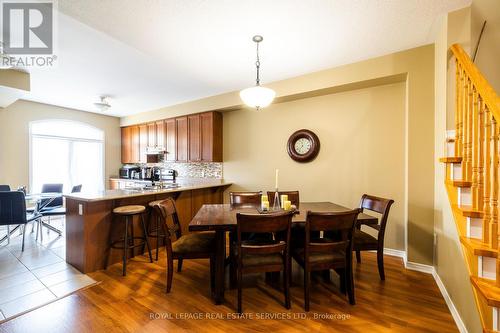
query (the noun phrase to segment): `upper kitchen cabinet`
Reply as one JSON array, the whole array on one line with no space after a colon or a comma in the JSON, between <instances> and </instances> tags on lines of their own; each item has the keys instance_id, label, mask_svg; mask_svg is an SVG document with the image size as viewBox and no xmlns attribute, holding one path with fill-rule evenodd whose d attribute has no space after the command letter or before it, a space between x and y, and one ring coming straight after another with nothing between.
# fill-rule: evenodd
<instances>
[{"instance_id":1,"label":"upper kitchen cabinet","mask_svg":"<svg viewBox=\"0 0 500 333\"><path fill-rule=\"evenodd\" d=\"M176 161L177 157L176 152L176 120L174 119L168 119L164 121L165 127L165 148L167 153L166 158L167 161Z\"/></svg>"},{"instance_id":2,"label":"upper kitchen cabinet","mask_svg":"<svg viewBox=\"0 0 500 333\"><path fill-rule=\"evenodd\" d=\"M201 160L208 162L223 162L223 125L222 114L218 112L208 112L200 114L201 142Z\"/></svg>"},{"instance_id":3,"label":"upper kitchen cabinet","mask_svg":"<svg viewBox=\"0 0 500 333\"><path fill-rule=\"evenodd\" d=\"M189 148L188 143L188 117L181 117L175 118L176 128L176 161L184 162L188 160L188 152Z\"/></svg>"},{"instance_id":4,"label":"upper kitchen cabinet","mask_svg":"<svg viewBox=\"0 0 500 333\"><path fill-rule=\"evenodd\" d=\"M122 163L147 163L147 149L165 150L167 152L166 161L172 162L176 161L181 162L223 162L222 123L222 115L217 112L207 112L205 113L195 114L153 122L151 123L132 126L122 128Z\"/></svg>"}]
</instances>

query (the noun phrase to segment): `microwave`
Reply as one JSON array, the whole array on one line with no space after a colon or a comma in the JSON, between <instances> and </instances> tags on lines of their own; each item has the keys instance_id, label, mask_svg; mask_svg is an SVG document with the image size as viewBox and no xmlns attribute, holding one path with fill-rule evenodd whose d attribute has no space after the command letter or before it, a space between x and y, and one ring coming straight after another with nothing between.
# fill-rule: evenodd
<instances>
[{"instance_id":1,"label":"microwave","mask_svg":"<svg viewBox=\"0 0 500 333\"><path fill-rule=\"evenodd\" d=\"M119 177L123 179L138 179L141 171L140 167L130 165L126 165L119 169Z\"/></svg>"}]
</instances>

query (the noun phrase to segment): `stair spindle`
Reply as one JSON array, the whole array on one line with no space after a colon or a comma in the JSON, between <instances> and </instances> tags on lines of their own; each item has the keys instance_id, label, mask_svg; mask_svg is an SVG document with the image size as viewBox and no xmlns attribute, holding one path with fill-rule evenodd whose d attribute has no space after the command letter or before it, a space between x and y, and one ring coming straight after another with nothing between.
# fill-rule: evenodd
<instances>
[{"instance_id":1,"label":"stair spindle","mask_svg":"<svg viewBox=\"0 0 500 333\"><path fill-rule=\"evenodd\" d=\"M491 184L492 188L491 191L490 208L491 222L490 229L491 233L490 237L491 241L491 247L497 250L498 246L498 180L498 167L499 163L498 148L498 128L496 120L494 116L492 116L491 125L492 144L491 151L492 160L491 167Z\"/></svg>"},{"instance_id":2,"label":"stair spindle","mask_svg":"<svg viewBox=\"0 0 500 333\"><path fill-rule=\"evenodd\" d=\"M472 197L472 206L474 210L478 210L480 201L479 190L479 166L480 162L479 157L479 111L477 107L477 93L476 88L472 85L472 102L471 106L472 118L472 138L471 142L472 152L472 183L471 187Z\"/></svg>"},{"instance_id":3,"label":"stair spindle","mask_svg":"<svg viewBox=\"0 0 500 333\"><path fill-rule=\"evenodd\" d=\"M457 58L455 62L456 70L455 84L456 88L455 105L456 110L455 115L456 125L455 138L455 142L454 149L455 147L455 152L454 156L458 157L462 156L462 127L463 125L461 108L460 87L460 82L462 81L461 68L459 64Z\"/></svg>"}]
</instances>

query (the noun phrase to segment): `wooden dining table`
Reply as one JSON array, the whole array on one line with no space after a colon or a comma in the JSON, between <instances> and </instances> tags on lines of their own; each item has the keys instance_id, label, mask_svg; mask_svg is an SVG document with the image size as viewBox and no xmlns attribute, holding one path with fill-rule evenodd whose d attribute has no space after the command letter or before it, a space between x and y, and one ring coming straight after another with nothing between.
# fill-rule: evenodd
<instances>
[{"instance_id":1,"label":"wooden dining table","mask_svg":"<svg viewBox=\"0 0 500 333\"><path fill-rule=\"evenodd\" d=\"M222 304L224 297L224 292L226 252L226 232L231 231L236 231L237 222L236 217L237 213L259 214L258 207L250 205L244 206L234 207L228 204L206 204L201 207L189 224L189 231L215 231L216 246L215 269L215 287L212 293L215 304ZM304 224L306 220L308 211L317 212L339 212L351 210L349 208L330 202L301 202L297 208L297 214L294 215L292 223ZM373 225L378 223L378 218L362 213L358 217L357 224Z\"/></svg>"}]
</instances>

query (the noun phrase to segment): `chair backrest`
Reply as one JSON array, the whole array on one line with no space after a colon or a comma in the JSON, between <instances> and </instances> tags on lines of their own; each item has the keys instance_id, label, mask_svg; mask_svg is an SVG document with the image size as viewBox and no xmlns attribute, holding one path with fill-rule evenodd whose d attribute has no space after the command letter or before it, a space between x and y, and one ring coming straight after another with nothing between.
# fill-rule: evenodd
<instances>
[{"instance_id":1,"label":"chair backrest","mask_svg":"<svg viewBox=\"0 0 500 333\"><path fill-rule=\"evenodd\" d=\"M176 208L175 201L171 198L167 198L155 206L154 207L159 215L163 220L167 234L167 246L171 246L171 237L174 233L177 239L182 236L181 227ZM172 220L172 225L169 225L169 220Z\"/></svg>"},{"instance_id":2,"label":"chair backrest","mask_svg":"<svg viewBox=\"0 0 500 333\"><path fill-rule=\"evenodd\" d=\"M384 235L389 213L391 207L395 200L373 196L366 194L364 194L361 199L360 207L363 211L366 209L381 214L381 218L380 219L378 229L379 230L378 237L379 240L383 240Z\"/></svg>"},{"instance_id":3,"label":"chair backrest","mask_svg":"<svg viewBox=\"0 0 500 333\"><path fill-rule=\"evenodd\" d=\"M279 191L278 193L280 197L280 201L281 199L281 195L286 195L288 196L288 200L291 201L291 204L296 206L299 207L300 199L299 195L299 191ZM275 192L269 191L267 193L270 204L273 207L274 203Z\"/></svg>"},{"instance_id":4,"label":"chair backrest","mask_svg":"<svg viewBox=\"0 0 500 333\"><path fill-rule=\"evenodd\" d=\"M230 192L229 195L230 201L230 205L234 207L243 207L247 206L250 207L258 205L262 204L261 203L262 192Z\"/></svg>"},{"instance_id":5,"label":"chair backrest","mask_svg":"<svg viewBox=\"0 0 500 333\"><path fill-rule=\"evenodd\" d=\"M281 252L285 250L288 252L290 241L290 233L292 220L294 213L290 211L270 214L251 214L237 213L237 238L238 254L255 254L274 253ZM275 241L268 244L254 244L248 245L242 244L242 233L273 233Z\"/></svg>"},{"instance_id":6,"label":"chair backrest","mask_svg":"<svg viewBox=\"0 0 500 333\"><path fill-rule=\"evenodd\" d=\"M0 192L10 191L11 190L9 185L0 185Z\"/></svg>"},{"instance_id":7,"label":"chair backrest","mask_svg":"<svg viewBox=\"0 0 500 333\"><path fill-rule=\"evenodd\" d=\"M26 211L26 207L25 196L23 192L19 191L10 191L6 192L0 192L0 225L27 224Z\"/></svg>"},{"instance_id":8,"label":"chair backrest","mask_svg":"<svg viewBox=\"0 0 500 333\"><path fill-rule=\"evenodd\" d=\"M71 193L80 193L82 188L82 187L81 183L80 185L73 186L72 189Z\"/></svg>"},{"instance_id":9,"label":"chair backrest","mask_svg":"<svg viewBox=\"0 0 500 333\"><path fill-rule=\"evenodd\" d=\"M44 193L62 193L63 191L63 184L44 184L43 183L41 192ZM49 199L45 199L41 200L41 205L45 207L43 208L54 207L58 207L63 205L63 198L61 197L62 198L57 198L51 201L48 205L44 206L45 202Z\"/></svg>"},{"instance_id":10,"label":"chair backrest","mask_svg":"<svg viewBox=\"0 0 500 333\"><path fill-rule=\"evenodd\" d=\"M325 253L325 254L342 251L345 251L346 257L351 255L353 243L352 241L353 237L356 220L358 215L362 210L358 208L350 211L340 212L307 212L307 216L305 228L304 260L308 263L309 253ZM323 237L311 237L311 234L317 235L319 231L323 231Z\"/></svg>"}]
</instances>

